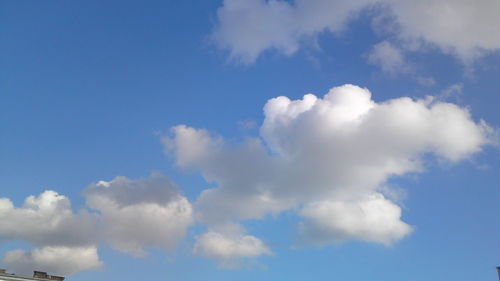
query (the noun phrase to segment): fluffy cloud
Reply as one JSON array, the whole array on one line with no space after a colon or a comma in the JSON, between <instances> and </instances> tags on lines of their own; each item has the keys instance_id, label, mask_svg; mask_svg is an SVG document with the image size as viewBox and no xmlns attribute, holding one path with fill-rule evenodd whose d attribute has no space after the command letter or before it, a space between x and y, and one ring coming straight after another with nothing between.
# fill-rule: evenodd
<instances>
[{"instance_id":1,"label":"fluffy cloud","mask_svg":"<svg viewBox=\"0 0 500 281\"><path fill-rule=\"evenodd\" d=\"M384 0L390 7L395 18L399 36L405 40L422 40L439 47L442 51L454 53L464 60L471 60L488 51L500 51L500 37L496 27L500 25L500 19L497 14L500 9L500 2L495 0L480 0L476 1L460 0L407 0L403 1L393 0Z\"/></svg>"},{"instance_id":2,"label":"fluffy cloud","mask_svg":"<svg viewBox=\"0 0 500 281\"><path fill-rule=\"evenodd\" d=\"M174 153L178 166L198 168L207 181L218 183L216 188L203 190L195 205L198 220L212 225L218 225L233 221L262 218L269 214L298 209L298 213L304 220L301 230L302 240L312 244L334 243L354 239L390 245L411 232L411 227L401 220L401 208L381 195L385 182L394 177L423 171L428 156L452 163L471 157L489 143L488 127L483 121L474 122L466 108L428 98L419 101L405 97L378 103L372 100L369 90L352 85L345 85L331 89L322 99L310 94L297 101L282 96L269 100L264 108L265 119L260 129L261 137L248 139L240 144L229 142L205 130L181 126L173 127L171 136L164 139L167 148ZM225 241L221 236L211 233L206 240Z\"/></svg>"},{"instance_id":3,"label":"fluffy cloud","mask_svg":"<svg viewBox=\"0 0 500 281\"><path fill-rule=\"evenodd\" d=\"M111 246L120 251L140 256L145 255L145 248L172 249L185 234L192 221L192 210L191 205L188 201L169 180L158 173L153 173L150 177L134 180L123 177L117 177L110 182L102 181L90 186L85 192L88 206L100 212L101 228L104 239L109 242Z\"/></svg>"},{"instance_id":4,"label":"fluffy cloud","mask_svg":"<svg viewBox=\"0 0 500 281\"><path fill-rule=\"evenodd\" d=\"M71 210L70 199L53 191L46 191L39 195L27 197L22 207L16 208L9 198L0 198L0 240L23 240L39 246L29 253L21 250L8 252L3 259L4 264L18 273L28 273L35 269L61 274L72 274L82 270L97 269L101 264L97 252L97 245L102 242L107 242L117 250L140 256L145 254L145 248L172 249L185 234L192 221L192 208L190 203L168 179L158 173L153 173L150 177L133 180L125 177L118 177L109 182L101 181L88 187L86 191L87 206L97 211L95 214L85 210L75 213Z\"/></svg>"},{"instance_id":5,"label":"fluffy cloud","mask_svg":"<svg viewBox=\"0 0 500 281\"><path fill-rule=\"evenodd\" d=\"M97 248L93 246L87 247L79 247L49 246L47 247L37 248L30 252L26 252L23 250L16 250L7 252L2 261L5 266L10 269L19 274L24 274L29 275L35 270L47 271L51 274L58 275L67 275L76 273L80 271L89 270L95 270L100 268L103 264L99 259L97 252Z\"/></svg>"},{"instance_id":6,"label":"fluffy cloud","mask_svg":"<svg viewBox=\"0 0 500 281\"><path fill-rule=\"evenodd\" d=\"M385 198L382 194L375 193L360 200L351 202L335 201L322 201L313 203L306 206L300 213L302 217L306 218L306 222L300 225L300 229L305 240L300 242L304 244L321 245L332 243L339 243L343 242L347 239L355 238L363 241L379 243L386 245L390 245L404 237L410 233L412 229L409 225L401 221L401 208Z\"/></svg>"},{"instance_id":7,"label":"fluffy cloud","mask_svg":"<svg viewBox=\"0 0 500 281\"><path fill-rule=\"evenodd\" d=\"M238 266L238 260L255 258L262 255L269 255L272 253L265 244L259 239L253 236L236 233L221 233L213 231L206 232L197 238L194 248L194 253L208 258L214 259L218 261L219 266L229 268Z\"/></svg>"},{"instance_id":8,"label":"fluffy cloud","mask_svg":"<svg viewBox=\"0 0 500 281\"><path fill-rule=\"evenodd\" d=\"M216 43L221 47L229 50L232 58L247 63L251 63L264 51L270 49L276 49L288 55L292 54L298 50L301 41L308 38L312 38L323 31L327 30L336 32L344 28L346 22L353 13L371 1L367 0L352 1L348 0L296 0L292 6L288 1L274 0L225 0L223 6L217 11L218 23L212 35Z\"/></svg>"},{"instance_id":9,"label":"fluffy cloud","mask_svg":"<svg viewBox=\"0 0 500 281\"><path fill-rule=\"evenodd\" d=\"M48 190L37 196L30 196L26 198L22 207L16 208L9 198L0 198L0 240L23 240L43 247L35 248L31 253L23 250L16 250L6 253L2 261L10 269L18 273L30 273L34 270L48 271L55 274L71 274L84 270L98 269L101 265L95 244L99 241L97 234L97 223L98 217L83 210L78 213L73 213L70 202L68 198L53 191Z\"/></svg>"},{"instance_id":10,"label":"fluffy cloud","mask_svg":"<svg viewBox=\"0 0 500 281\"><path fill-rule=\"evenodd\" d=\"M500 23L497 13L500 8L500 2L493 0L470 1L466 0L402 0L299 0L291 2L282 0L226 0L217 12L218 22L212 34L214 40L220 47L230 51L230 56L245 63L252 63L265 50L277 50L287 55L292 54L298 50L302 42L308 39L314 39L323 31L338 32L344 29L349 20L363 9L376 7L376 18L387 18L374 25L377 31L385 31L389 30L405 43L422 43L436 46L445 52L454 54L464 60L471 60L486 52L500 50L500 37L495 29Z\"/></svg>"},{"instance_id":11,"label":"fluffy cloud","mask_svg":"<svg viewBox=\"0 0 500 281\"><path fill-rule=\"evenodd\" d=\"M0 198L0 240L24 240L39 245L54 245L75 246L90 245L95 242L96 220L96 216L84 211L75 214L71 209L71 205L68 198L53 191L48 190L37 196L30 196L26 198L22 207L16 208L10 199L6 198Z\"/></svg>"}]
</instances>

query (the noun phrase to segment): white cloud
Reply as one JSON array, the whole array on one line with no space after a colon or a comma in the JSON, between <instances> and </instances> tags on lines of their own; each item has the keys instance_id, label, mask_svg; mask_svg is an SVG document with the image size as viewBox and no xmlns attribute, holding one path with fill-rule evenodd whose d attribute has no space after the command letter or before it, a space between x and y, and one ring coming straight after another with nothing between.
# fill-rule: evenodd
<instances>
[{"instance_id":1,"label":"white cloud","mask_svg":"<svg viewBox=\"0 0 500 281\"><path fill-rule=\"evenodd\" d=\"M30 196L26 198L22 207L16 208L9 198L0 198L0 240L23 240L43 247L35 248L32 252L28 253L23 250L18 250L7 252L3 259L3 263L10 269L18 273L31 273L35 270L49 271L56 274L71 274L84 270L96 269L101 266L95 244L99 242L97 235L97 223L98 217L83 210L78 213L72 213L70 200L54 191L48 190L37 196Z\"/></svg>"},{"instance_id":2,"label":"white cloud","mask_svg":"<svg viewBox=\"0 0 500 281\"><path fill-rule=\"evenodd\" d=\"M496 0L481 0L477 1L461 0L334 0L297 0L292 2L281 0L226 0L216 13L218 21L212 34L213 39L219 47L229 50L231 58L247 63L253 63L262 52L269 50L276 50L287 55L293 54L301 47L301 43L306 40L315 40L318 35L325 31L338 32L344 29L349 20L363 9L377 5L382 9L374 9L377 18L389 16L392 20L382 21L383 25L374 25L377 31L389 31L404 42L401 46L413 45L414 50L427 45L436 46L444 52L453 54L465 61L470 61L488 52L500 50L500 38L496 29L500 24L500 19L497 14L500 9L500 2Z\"/></svg>"},{"instance_id":3,"label":"white cloud","mask_svg":"<svg viewBox=\"0 0 500 281\"><path fill-rule=\"evenodd\" d=\"M88 206L100 212L101 218L101 229L104 239L109 242L111 246L120 251L140 256L145 255L145 248L158 248L168 250L173 249L178 241L185 236L187 229L192 224L192 210L191 205L186 198L181 195L178 190L169 180L158 173L153 173L150 177L133 180L123 177L117 177L110 182L102 181L89 187L85 192Z\"/></svg>"},{"instance_id":4,"label":"white cloud","mask_svg":"<svg viewBox=\"0 0 500 281\"><path fill-rule=\"evenodd\" d=\"M372 100L369 90L352 85L346 85L331 89L322 99L308 93L302 100L292 100L283 96L269 100L264 108L265 119L260 130L261 138L250 138L240 144L229 142L206 131L178 125L172 129L173 136L164 140L169 150L173 152L179 165L199 169L207 181L218 183L216 188L204 190L194 206L199 220L213 226L239 220L264 218L267 214L275 214L285 210L299 210L299 214L305 218L302 238L310 243L314 236L320 237L318 244L356 239L389 245L397 241L410 232L410 227L401 220L401 211L398 206L378 193L384 191L386 182L393 177L423 171L426 154L452 163L471 157L489 143L488 135L489 129L486 123L473 121L467 109L450 103L440 102L432 99L416 100L405 97L378 103Z\"/></svg>"},{"instance_id":5,"label":"white cloud","mask_svg":"<svg viewBox=\"0 0 500 281\"><path fill-rule=\"evenodd\" d=\"M252 63L264 51L271 49L277 50L287 55L291 55L299 49L301 41L309 37L313 37L326 30L334 32L340 31L355 11L371 1L367 0L352 1L348 0L298 0L291 4L287 1L275 0L225 0L223 6L217 10L218 23L213 33L212 37L219 46L230 51L230 57L245 63Z\"/></svg>"},{"instance_id":6,"label":"white cloud","mask_svg":"<svg viewBox=\"0 0 500 281\"><path fill-rule=\"evenodd\" d=\"M66 197L57 193L58 192L48 190L37 196L30 196L26 198L22 207L16 208L10 199L6 198L0 198L0 240L24 240L39 245L56 245L75 246L90 245L96 242L94 234L96 230L96 216L84 211L75 214L71 209L70 200Z\"/></svg>"},{"instance_id":7,"label":"white cloud","mask_svg":"<svg viewBox=\"0 0 500 281\"><path fill-rule=\"evenodd\" d=\"M407 0L403 1L395 0L383 0L389 4L396 19L396 24L399 28L399 36L404 40L420 40L437 46L443 51L453 53L465 60L471 60L487 51L500 51L500 39L497 28L500 24L498 13L500 9L500 1L494 0L480 0L476 1L462 0Z\"/></svg>"},{"instance_id":8,"label":"white cloud","mask_svg":"<svg viewBox=\"0 0 500 281\"><path fill-rule=\"evenodd\" d=\"M210 231L198 236L193 250L195 254L216 260L219 266L227 268L237 267L242 260L256 258L262 255L270 255L272 253L264 243L259 239L253 236L239 233L221 233L213 231Z\"/></svg>"},{"instance_id":9,"label":"white cloud","mask_svg":"<svg viewBox=\"0 0 500 281\"><path fill-rule=\"evenodd\" d=\"M49 247L37 248L30 252L26 252L23 250L16 250L7 252L2 260L3 264L8 268L19 274L23 274L27 275L32 274L34 270L45 271L54 275L68 275L87 270L98 270L103 264L99 259L96 247L92 246L88 247L75 247L53 246L47 246Z\"/></svg>"},{"instance_id":10,"label":"white cloud","mask_svg":"<svg viewBox=\"0 0 500 281\"><path fill-rule=\"evenodd\" d=\"M299 214L307 220L300 226L304 239L303 244L322 245L332 243L341 243L348 239L356 238L363 241L379 243L386 245L390 245L408 235L412 229L409 225L401 221L401 208L385 198L380 193L375 193L360 200L352 202L332 201L320 201L307 205Z\"/></svg>"},{"instance_id":11,"label":"white cloud","mask_svg":"<svg viewBox=\"0 0 500 281\"><path fill-rule=\"evenodd\" d=\"M97 244L107 242L115 249L138 256L145 255L145 248L173 249L178 241L185 236L187 229L192 223L192 208L189 202L169 180L158 173L153 173L150 177L133 180L123 177L118 177L109 182L101 181L88 187L85 193L88 207L92 208L99 213L89 213L86 209L74 214L71 208L70 199L53 191L46 191L39 195L27 197L22 207L16 208L9 198L0 198L0 240L19 240L29 242L38 246L30 253L20 250L8 252L4 258L4 263L14 270L31 271L35 269L67 274L71 274L82 270L95 269L101 264L97 255Z\"/></svg>"},{"instance_id":12,"label":"white cloud","mask_svg":"<svg viewBox=\"0 0 500 281\"><path fill-rule=\"evenodd\" d=\"M181 167L187 167L200 161L219 146L220 142L216 137L211 136L209 132L205 130L193 130L193 129L183 125L175 126L170 130L177 136L175 139L163 138L162 140L167 151L173 149L175 149L177 157L176 160L176 164Z\"/></svg>"}]
</instances>

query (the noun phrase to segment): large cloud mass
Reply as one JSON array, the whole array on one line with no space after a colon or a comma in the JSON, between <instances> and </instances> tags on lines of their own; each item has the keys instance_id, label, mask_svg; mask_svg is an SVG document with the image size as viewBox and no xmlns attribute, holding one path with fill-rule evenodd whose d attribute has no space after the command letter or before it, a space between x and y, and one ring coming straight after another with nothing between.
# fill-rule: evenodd
<instances>
[{"instance_id":1,"label":"large cloud mass","mask_svg":"<svg viewBox=\"0 0 500 281\"><path fill-rule=\"evenodd\" d=\"M247 63L252 63L263 51L275 49L289 55L297 51L302 41L315 38L319 34L325 31L336 32L341 31L352 18L364 8L376 7L376 19L386 18L374 25L375 30L385 32L389 30L404 42L411 42L413 47L421 43L436 46L446 53L452 53L464 60L471 60L486 52L500 50L500 38L496 29L500 24L500 19L497 14L500 9L500 2L496 0L482 0L478 1L460 0L318 0L297 0L292 2L281 0L225 0L217 13L218 22L211 36L219 46L230 51L231 58Z\"/></svg>"},{"instance_id":2,"label":"large cloud mass","mask_svg":"<svg viewBox=\"0 0 500 281\"><path fill-rule=\"evenodd\" d=\"M261 138L250 138L240 144L233 143L202 129L196 129L181 125L172 129L173 135L164 139L167 148L174 152L178 166L198 168L207 180L218 184L217 188L209 189L202 192L195 205L198 219L212 226L216 226L240 220L262 218L267 215L291 209L300 208L298 213L304 220L300 226L302 243L321 245L355 239L389 245L399 240L411 232L411 227L401 220L401 208L384 196L385 185L390 178L416 172L421 172L425 166L426 155L452 163L465 159L478 152L488 141L488 126L483 122L473 122L467 109L448 103L437 101L430 97L420 100L403 97L378 103L371 99L371 92L351 84L331 89L322 99L310 94L297 101L282 96L269 100L264 108L265 119L260 130ZM205 245L212 245L224 240L216 234L209 232L198 240L200 252L214 253Z\"/></svg>"},{"instance_id":3,"label":"large cloud mass","mask_svg":"<svg viewBox=\"0 0 500 281\"><path fill-rule=\"evenodd\" d=\"M172 182L157 172L146 178L133 179L118 177L110 181L100 181L89 186L84 192L88 211L73 212L68 198L53 191L46 191L38 196L28 196L21 207L15 207L10 199L0 197L0 241L23 240L35 246L31 252L16 250L8 252L2 262L16 271L23 272L39 269L59 274L69 274L84 270L100 268L97 246L105 241L119 251L141 256L150 248L170 250L184 237L194 220L207 225L209 230L197 237L193 250L195 254L217 260L220 266L231 267L242 261L273 253L261 239L248 234L238 222L250 219L258 219L290 209L300 217L298 244L318 246L341 243L352 239L390 245L410 234L413 228L402 220L402 209L394 202L387 184L391 178L424 171L427 162L433 159L453 163L469 158L489 143L491 130L484 121L475 122L467 109L429 97L417 100L405 97L379 102L374 101L369 90L351 84L331 89L323 98L308 93L302 99L292 100L283 96L271 99L264 106L264 120L258 137L248 138L241 143L229 141L206 130L180 125L172 128L172 135L163 138L166 149L174 154L177 166L198 169L207 181L215 183L216 187L202 191L193 207Z\"/></svg>"}]
</instances>

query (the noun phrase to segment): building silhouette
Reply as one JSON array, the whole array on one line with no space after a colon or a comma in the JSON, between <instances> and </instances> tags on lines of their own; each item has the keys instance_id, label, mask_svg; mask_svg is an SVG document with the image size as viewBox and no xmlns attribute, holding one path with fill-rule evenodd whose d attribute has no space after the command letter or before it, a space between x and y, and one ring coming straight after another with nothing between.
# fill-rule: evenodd
<instances>
[{"instance_id":1,"label":"building silhouette","mask_svg":"<svg viewBox=\"0 0 500 281\"><path fill-rule=\"evenodd\" d=\"M65 277L49 275L45 272L39 271L34 271L33 277L27 277L9 273L7 273L5 269L0 269L0 281L49 281L47 280L54 281L62 281L66 278Z\"/></svg>"}]
</instances>

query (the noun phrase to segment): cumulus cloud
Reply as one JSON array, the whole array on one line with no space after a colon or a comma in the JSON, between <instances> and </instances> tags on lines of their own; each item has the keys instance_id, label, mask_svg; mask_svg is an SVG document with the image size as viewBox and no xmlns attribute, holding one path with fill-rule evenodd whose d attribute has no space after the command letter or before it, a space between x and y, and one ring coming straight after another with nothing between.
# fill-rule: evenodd
<instances>
[{"instance_id":1,"label":"cumulus cloud","mask_svg":"<svg viewBox=\"0 0 500 281\"><path fill-rule=\"evenodd\" d=\"M191 205L188 201L170 181L159 173L153 173L150 177L133 180L123 177L117 177L111 181L101 181L88 187L86 194L88 206L100 212L101 229L103 237L111 246L120 251L140 256L145 255L145 248L158 248L168 250L174 248L176 244L185 234L192 221L192 210Z\"/></svg>"},{"instance_id":2,"label":"cumulus cloud","mask_svg":"<svg viewBox=\"0 0 500 281\"><path fill-rule=\"evenodd\" d=\"M23 274L27 275L31 274L34 270L45 271L55 275L68 275L87 270L98 270L103 264L99 259L96 246L83 247L46 246L48 247L36 248L31 252L27 252L23 250L15 250L7 252L2 260L3 264L8 268L19 274Z\"/></svg>"},{"instance_id":3,"label":"cumulus cloud","mask_svg":"<svg viewBox=\"0 0 500 281\"><path fill-rule=\"evenodd\" d=\"M446 0L407 0L403 1L393 0L384 0L391 8L392 13L395 18L399 36L405 40L421 40L439 47L442 51L453 53L465 60L471 60L488 51L500 51L500 37L496 27L500 25L500 19L497 14L500 9L500 2L495 0L481 0L477 1L459 0L450 1Z\"/></svg>"},{"instance_id":4,"label":"cumulus cloud","mask_svg":"<svg viewBox=\"0 0 500 281\"><path fill-rule=\"evenodd\" d=\"M37 196L30 196L26 198L22 207L15 207L9 198L0 198L0 240L19 240L26 241L42 247L35 248L31 253L23 250L15 250L6 253L2 261L10 269L18 273L30 273L34 270L48 271L55 274L72 274L84 270L98 269L102 263L99 259L95 244L99 242L97 231L97 216L84 210L74 214L71 208L70 200L54 191L48 190Z\"/></svg>"},{"instance_id":5,"label":"cumulus cloud","mask_svg":"<svg viewBox=\"0 0 500 281\"><path fill-rule=\"evenodd\" d=\"M258 257L262 255L270 255L272 253L264 243L259 239L253 236L239 233L223 233L212 231L210 231L198 236L193 250L195 254L216 260L219 266L227 268L232 268L240 265L237 263L245 259L250 259Z\"/></svg>"},{"instance_id":6,"label":"cumulus cloud","mask_svg":"<svg viewBox=\"0 0 500 281\"><path fill-rule=\"evenodd\" d=\"M229 50L231 58L247 63L253 63L262 52L269 50L276 50L287 55L294 54L305 40L313 40L324 31L339 32L346 28L346 24L364 8L380 7L373 10L377 18L390 18L390 20L378 21L385 24L374 24L376 31L389 31L403 42L402 46L408 46L410 41L415 46L433 45L447 53L451 53L466 61L470 61L485 53L500 50L500 36L496 36L496 27L500 25L500 20L496 13L500 8L500 2L493 0L470 1L466 0L402 0L297 0L292 2L281 0L225 0L217 12L218 21L212 34L214 41L222 48Z\"/></svg>"},{"instance_id":7,"label":"cumulus cloud","mask_svg":"<svg viewBox=\"0 0 500 281\"><path fill-rule=\"evenodd\" d=\"M287 1L275 0L225 0L222 7L217 10L218 23L212 35L215 42L221 47L230 51L231 57L244 63L252 63L264 50L275 49L287 55L291 55L299 49L301 41L309 37L311 38L326 30L334 32L341 31L353 13L371 1L367 0L350 1L346 0L298 0L291 4Z\"/></svg>"},{"instance_id":8,"label":"cumulus cloud","mask_svg":"<svg viewBox=\"0 0 500 281\"><path fill-rule=\"evenodd\" d=\"M39 245L53 245L76 246L90 245L95 243L96 216L88 213L87 211L83 210L78 213L74 213L71 208L70 200L66 197L48 189L38 196L30 196L25 199L23 206L18 208L14 206L11 200L7 198L0 198L0 240L24 240Z\"/></svg>"},{"instance_id":9,"label":"cumulus cloud","mask_svg":"<svg viewBox=\"0 0 500 281\"><path fill-rule=\"evenodd\" d=\"M390 245L408 235L412 229L409 225L401 221L401 208L385 198L381 193L374 193L359 200L350 202L336 201L322 201L309 204L299 214L307 220L299 226L304 239L301 243L307 245L309 244L319 246L332 243L341 243L348 239L356 238L363 241L379 243L386 245Z\"/></svg>"},{"instance_id":10,"label":"cumulus cloud","mask_svg":"<svg viewBox=\"0 0 500 281\"><path fill-rule=\"evenodd\" d=\"M411 232L411 227L402 221L400 208L380 193L386 190L385 184L392 178L410 173L422 172L428 159L435 158L453 163L469 158L489 143L489 128L483 121L475 122L466 108L429 98L418 100L404 97L377 103L371 97L370 90L351 85L332 88L322 99L310 93L296 101L283 96L269 100L264 107L265 118L260 130L260 137L250 138L241 143L235 143L202 129L195 129L183 125L172 128L172 135L164 139L166 146L175 156L178 166L198 168L207 181L216 183L217 187L203 191L195 203L196 215L199 220L210 225L217 225L240 220L257 219L286 210L298 210L298 214L304 219L301 229L302 240L312 244L333 243L355 239L389 245L399 240ZM209 234L207 240L223 241L217 234Z\"/></svg>"},{"instance_id":11,"label":"cumulus cloud","mask_svg":"<svg viewBox=\"0 0 500 281\"><path fill-rule=\"evenodd\" d=\"M15 207L9 198L0 198L0 241L15 240L26 241L37 246L31 253L21 250L8 252L3 259L4 264L15 271L25 273L36 269L64 274L72 274L82 270L97 269L101 264L97 252L97 245L107 241L114 249L140 256L144 255L147 248L156 248L166 250L172 250L178 241L185 236L187 229L192 224L192 207L188 201L170 181L159 173L154 173L149 177L137 179L129 179L125 177L117 177L111 181L101 181L88 187L85 192L87 206L97 211L92 213L84 209L77 213L72 212L70 200L54 191L45 191L40 195L27 197L22 207Z\"/></svg>"}]
</instances>

